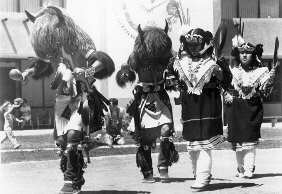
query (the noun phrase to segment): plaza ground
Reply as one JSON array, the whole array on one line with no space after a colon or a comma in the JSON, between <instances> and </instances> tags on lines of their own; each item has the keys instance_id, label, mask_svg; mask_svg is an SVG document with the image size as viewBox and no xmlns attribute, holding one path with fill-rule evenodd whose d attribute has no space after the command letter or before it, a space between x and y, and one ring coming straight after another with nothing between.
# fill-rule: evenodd
<instances>
[{"instance_id":1,"label":"plaza ground","mask_svg":"<svg viewBox=\"0 0 282 194\"><path fill-rule=\"evenodd\" d=\"M58 155L56 153L58 150L54 143L52 133L52 129L46 130L36 130L14 131L18 141L22 145L20 149L16 150L13 149L11 144L8 140L1 145L0 155L1 153L1 163L6 163L24 161L43 160L58 159ZM282 148L282 123L277 123L275 127L271 127L271 123L263 123L261 131L261 135L262 139L260 141L259 148L265 149L272 148ZM126 136L125 139L126 145L120 146L114 146L114 149L109 149L109 147L103 146L93 150L89 153L92 157L114 155L132 154L136 152L136 148L134 140L129 136ZM175 138L176 146L178 151L186 151L186 147L184 142L181 136L181 132L178 131ZM219 149L231 149L230 143L225 142L217 148Z\"/></svg>"},{"instance_id":2,"label":"plaza ground","mask_svg":"<svg viewBox=\"0 0 282 194\"><path fill-rule=\"evenodd\" d=\"M86 182L82 190L84 194L142 194L180 194L195 193L189 188L193 184L191 165L188 158L188 154L184 152L180 154L180 161L170 168L170 178L167 184L159 182L156 166L157 155L153 154L154 172L156 183L150 184L141 182L142 177L135 164L135 155L131 154L127 155L105 156L91 158L92 162L86 170L85 176ZM278 194L282 193L282 148L276 148L274 149L257 149L256 174L254 179L241 179L235 178L236 167L234 151L228 150L215 150L213 153L213 178L210 186L205 190L200 193L231 194ZM10 194L56 194L61 187L63 178L59 168L59 160L48 160L46 161L30 161L2 164L0 168L1 172L1 193Z\"/></svg>"},{"instance_id":3,"label":"plaza ground","mask_svg":"<svg viewBox=\"0 0 282 194\"><path fill-rule=\"evenodd\" d=\"M170 177L168 183L160 183L156 166L157 160L157 154L153 154L154 172L156 183L152 184L141 183L142 177L140 172L135 163L135 157L136 147L130 137L127 137L126 145L110 148L105 146L99 147L91 151L91 162L86 170L85 175L86 182L82 190L84 194L174 194L178 194L195 193L189 188L193 184L192 171L185 145L181 137L176 138L176 147L180 154L180 161L170 168ZM52 139L52 130L29 130L25 131L15 131L18 140L23 146L18 150L12 150L9 141L1 145L0 185L0 193L11 194L53 194L57 193L62 185L63 177L59 167L59 158L56 152L57 150ZM230 144L226 141L213 152L213 178L210 186L205 190L200 193L225 194L282 194L282 124L278 123L274 129L270 123L264 123L262 127L262 136L257 153L256 168L256 174L254 179L241 179L235 178L236 168L235 154L230 148Z\"/></svg>"}]
</instances>

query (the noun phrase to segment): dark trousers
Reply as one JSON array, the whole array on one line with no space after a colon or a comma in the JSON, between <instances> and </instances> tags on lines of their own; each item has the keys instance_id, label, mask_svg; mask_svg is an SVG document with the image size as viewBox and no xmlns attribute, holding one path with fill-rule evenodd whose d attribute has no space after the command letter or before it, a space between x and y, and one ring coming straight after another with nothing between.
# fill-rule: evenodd
<instances>
[{"instance_id":1,"label":"dark trousers","mask_svg":"<svg viewBox=\"0 0 282 194\"><path fill-rule=\"evenodd\" d=\"M65 136L65 137L67 144L65 155L61 157L64 163L65 161L65 167L66 168L62 169L64 174L64 181L72 181L73 186L79 188L79 190L84 183L85 182L83 176L84 170L83 172L84 165L85 165L83 156L82 151L78 146L81 142L83 140L83 136L82 132L74 130L69 130Z\"/></svg>"},{"instance_id":2,"label":"dark trousers","mask_svg":"<svg viewBox=\"0 0 282 194\"><path fill-rule=\"evenodd\" d=\"M169 151L170 147L169 146L173 143L168 140L168 138L171 134L172 124L165 124L163 125L158 127L146 129L143 129L140 133L140 143L141 145L138 150L137 156L137 160L138 160L138 156L141 162L137 165L141 167L141 170L145 176L146 172L148 172L152 171L153 167L152 166L152 162L151 151L152 147L155 147L156 139L160 137L161 137L160 150L159 148L158 162L157 166L160 167L167 167L171 165L172 163L170 159L170 153L169 155L170 149Z\"/></svg>"}]
</instances>

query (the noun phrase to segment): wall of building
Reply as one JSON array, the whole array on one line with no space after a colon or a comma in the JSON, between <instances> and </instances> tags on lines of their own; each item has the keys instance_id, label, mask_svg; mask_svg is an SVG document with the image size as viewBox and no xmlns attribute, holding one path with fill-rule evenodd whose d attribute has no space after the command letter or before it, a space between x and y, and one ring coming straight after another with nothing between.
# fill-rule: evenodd
<instances>
[{"instance_id":1,"label":"wall of building","mask_svg":"<svg viewBox=\"0 0 282 194\"><path fill-rule=\"evenodd\" d=\"M221 19L227 21L236 18L242 17L242 22L244 22L244 38L254 44L262 43L264 47L263 59L264 63L270 63L273 56L274 42L276 35L281 42L282 38L282 30L282 0L247 0L249 1L241 0L221 0ZM273 95L270 99L266 99L264 106L264 117L282 116L282 82L281 69L279 75L276 82ZM225 54L230 55L231 44L230 43L232 37L228 37L227 47ZM282 58L282 52L280 48L278 51L279 58Z\"/></svg>"},{"instance_id":2,"label":"wall of building","mask_svg":"<svg viewBox=\"0 0 282 194\"><path fill-rule=\"evenodd\" d=\"M29 38L29 34L31 23L26 21L26 17L23 10L27 10L34 14L43 6L52 5L64 7L65 3L65 0L0 0L0 18L2 22L0 24L0 67L0 104L2 104L4 100L8 100L13 101L14 98L19 97L26 98L32 107L32 116L34 127L37 123L41 123L44 121L43 117L46 117L45 111L49 115L48 113L53 113L53 109L55 92L50 90L49 84L50 82L50 78L38 81L29 80L28 84L24 83L16 82L8 78L8 73L10 69L15 68L22 70L26 69L30 65L26 63L28 57L34 57L35 55L31 46ZM2 129L3 123L3 119L1 116L0 121L0 130ZM39 118L40 115L44 115L43 116Z\"/></svg>"},{"instance_id":3,"label":"wall of building","mask_svg":"<svg viewBox=\"0 0 282 194\"><path fill-rule=\"evenodd\" d=\"M117 71L122 64L126 63L128 57L131 52L137 32L136 31L137 24L141 24L141 28L147 25L155 25L164 28L165 24L165 19L169 19L170 17L167 10L169 0L155 0L157 1L145 0L141 1L137 0L114 0L116 1L106 0L102 1L96 0L85 0L84 3L88 6L85 6L78 1L72 1L74 0L66 2L66 9L77 22L93 39L97 46L98 50L103 50L109 53L115 61ZM214 9L213 1L207 0L199 0L195 1L191 0L180 0L182 13L188 21L187 20L185 28L197 27L201 27L207 30L214 31L213 9ZM125 98L131 97L131 93L132 87L122 89L117 86L115 82L115 75L114 75L106 82L108 87L108 92L105 92L108 97ZM172 29L169 34L173 40L173 48L176 52L179 47L179 41L178 41L182 26L176 17L176 21L172 25ZM80 12L83 8L84 12ZM103 84L101 88L105 88Z\"/></svg>"}]
</instances>

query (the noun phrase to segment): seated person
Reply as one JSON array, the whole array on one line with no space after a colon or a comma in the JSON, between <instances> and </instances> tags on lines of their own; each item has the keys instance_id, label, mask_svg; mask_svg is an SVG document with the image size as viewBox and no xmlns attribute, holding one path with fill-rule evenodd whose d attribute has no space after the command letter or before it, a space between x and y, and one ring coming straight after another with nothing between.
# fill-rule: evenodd
<instances>
[{"instance_id":1,"label":"seated person","mask_svg":"<svg viewBox=\"0 0 282 194\"><path fill-rule=\"evenodd\" d=\"M20 110L22 114L20 118L24 120L23 125L23 126L27 124L29 121L30 123L31 117L31 108L26 99L23 99L23 103L21 107L20 106Z\"/></svg>"},{"instance_id":2,"label":"seated person","mask_svg":"<svg viewBox=\"0 0 282 194\"><path fill-rule=\"evenodd\" d=\"M120 145L125 143L124 141L124 137L122 137L121 131L123 127L123 118L125 114L125 110L118 106L118 100L115 98L111 98L110 101L109 111L105 116L105 122L106 130L105 141L106 141L108 145L116 144Z\"/></svg>"},{"instance_id":3,"label":"seated person","mask_svg":"<svg viewBox=\"0 0 282 194\"><path fill-rule=\"evenodd\" d=\"M20 104L20 107L18 111L19 113L20 114L16 116L20 117L18 118L24 121L21 124L21 128L29 123L31 119L31 108L26 99L17 98L14 100L14 104Z\"/></svg>"}]
</instances>

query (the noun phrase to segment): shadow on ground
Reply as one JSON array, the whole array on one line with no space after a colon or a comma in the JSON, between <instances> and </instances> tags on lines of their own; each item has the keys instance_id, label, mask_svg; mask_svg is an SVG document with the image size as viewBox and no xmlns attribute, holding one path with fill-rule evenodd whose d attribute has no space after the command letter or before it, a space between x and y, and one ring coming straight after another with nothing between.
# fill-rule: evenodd
<instances>
[{"instance_id":1,"label":"shadow on ground","mask_svg":"<svg viewBox=\"0 0 282 194\"><path fill-rule=\"evenodd\" d=\"M81 194L149 194L152 192L144 191L126 191L110 190L103 190L99 191L82 191Z\"/></svg>"},{"instance_id":2,"label":"shadow on ground","mask_svg":"<svg viewBox=\"0 0 282 194\"><path fill-rule=\"evenodd\" d=\"M262 184L249 183L243 182L245 183L217 183L208 185L207 187L201 190L200 191L200 192L205 191L213 191L227 189L238 187L245 188L249 187L262 186Z\"/></svg>"},{"instance_id":3,"label":"shadow on ground","mask_svg":"<svg viewBox=\"0 0 282 194\"><path fill-rule=\"evenodd\" d=\"M256 179L268 177L273 177L282 176L282 173L267 173L265 174L255 174L253 178L251 179Z\"/></svg>"},{"instance_id":4,"label":"shadow on ground","mask_svg":"<svg viewBox=\"0 0 282 194\"><path fill-rule=\"evenodd\" d=\"M170 183L179 182L183 182L191 180L194 180L194 178L172 178L174 177L167 178L163 180L162 179L158 177L154 177L155 181L158 182L164 181L164 183Z\"/></svg>"}]
</instances>

